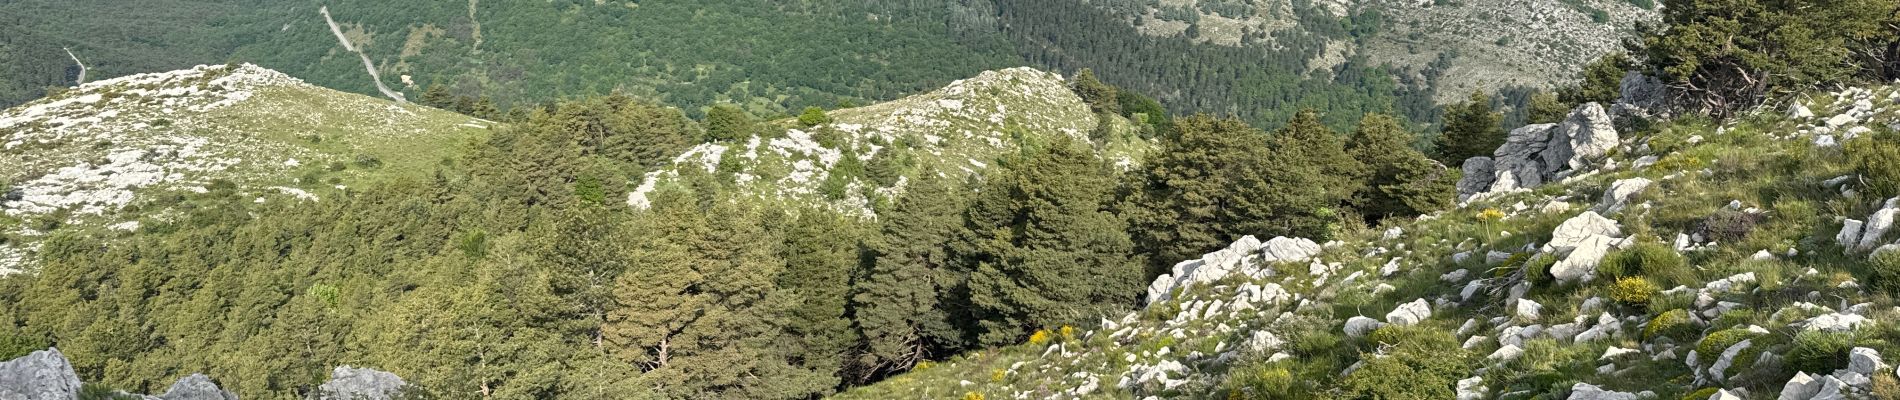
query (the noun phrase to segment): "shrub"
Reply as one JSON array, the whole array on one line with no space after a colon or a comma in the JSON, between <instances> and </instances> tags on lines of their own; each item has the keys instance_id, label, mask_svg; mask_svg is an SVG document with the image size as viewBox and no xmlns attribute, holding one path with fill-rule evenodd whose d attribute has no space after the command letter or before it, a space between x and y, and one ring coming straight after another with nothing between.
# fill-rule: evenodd
<instances>
[{"instance_id":1,"label":"shrub","mask_svg":"<svg viewBox=\"0 0 1900 400\"><path fill-rule=\"evenodd\" d=\"M1343 379L1341 386L1350 398L1397 399L1438 399L1455 397L1453 390L1457 381L1466 377L1469 372L1469 354L1462 350L1456 338L1449 333L1418 327L1385 327L1370 334L1370 340L1391 345L1384 357L1362 357L1362 367Z\"/></svg>"},{"instance_id":2,"label":"shrub","mask_svg":"<svg viewBox=\"0 0 1900 400\"><path fill-rule=\"evenodd\" d=\"M1626 250L1612 253L1606 256L1596 271L1601 275L1616 278L1638 276L1647 277L1670 285L1690 283L1696 280L1693 271L1689 268L1685 259L1668 246L1654 242L1642 242Z\"/></svg>"},{"instance_id":3,"label":"shrub","mask_svg":"<svg viewBox=\"0 0 1900 400\"><path fill-rule=\"evenodd\" d=\"M1660 314L1651 320L1644 329L1643 336L1646 341L1661 337L1666 337L1680 340L1694 334L1696 329L1691 322L1689 312L1683 309L1674 309Z\"/></svg>"},{"instance_id":4,"label":"shrub","mask_svg":"<svg viewBox=\"0 0 1900 400\"><path fill-rule=\"evenodd\" d=\"M1253 364L1238 367L1229 373L1223 385L1231 398L1264 398L1277 399L1294 398L1300 391L1292 372L1284 367L1271 364Z\"/></svg>"},{"instance_id":5,"label":"shrub","mask_svg":"<svg viewBox=\"0 0 1900 400\"><path fill-rule=\"evenodd\" d=\"M1640 307L1646 306L1653 295L1660 290L1657 286L1646 279L1637 277L1626 277L1618 280L1612 285L1609 291L1609 297L1613 300L1629 306Z\"/></svg>"},{"instance_id":6,"label":"shrub","mask_svg":"<svg viewBox=\"0 0 1900 400\"><path fill-rule=\"evenodd\" d=\"M1888 197L1900 195L1900 134L1888 132L1863 137L1849 142L1844 150L1856 172L1861 175L1861 182L1871 194L1881 197Z\"/></svg>"},{"instance_id":7,"label":"shrub","mask_svg":"<svg viewBox=\"0 0 1900 400\"><path fill-rule=\"evenodd\" d=\"M1900 294L1900 252L1886 252L1870 258L1866 265L1866 280L1870 287L1875 290L1891 294Z\"/></svg>"},{"instance_id":8,"label":"shrub","mask_svg":"<svg viewBox=\"0 0 1900 400\"><path fill-rule=\"evenodd\" d=\"M1683 400L1706 400L1712 397L1721 390L1720 388L1710 387L1697 390L1689 393L1681 398Z\"/></svg>"},{"instance_id":9,"label":"shrub","mask_svg":"<svg viewBox=\"0 0 1900 400\"><path fill-rule=\"evenodd\" d=\"M806 108L798 117L798 120L801 125L808 127L830 123L833 120L828 115L824 109L814 106Z\"/></svg>"},{"instance_id":10,"label":"shrub","mask_svg":"<svg viewBox=\"0 0 1900 400\"><path fill-rule=\"evenodd\" d=\"M1703 360L1714 360L1713 356L1718 355L1735 344L1750 338L1756 334L1745 329L1734 328L1711 333L1697 345L1696 350L1701 355Z\"/></svg>"},{"instance_id":11,"label":"shrub","mask_svg":"<svg viewBox=\"0 0 1900 400\"><path fill-rule=\"evenodd\" d=\"M27 355L34 351L42 350L50 346L43 341L24 336L10 334L0 333L0 360L9 360Z\"/></svg>"},{"instance_id":12,"label":"shrub","mask_svg":"<svg viewBox=\"0 0 1900 400\"><path fill-rule=\"evenodd\" d=\"M1554 277L1550 274L1550 268L1558 261L1555 257L1547 255L1539 255L1524 263L1525 279L1536 287L1546 287L1550 285L1555 281Z\"/></svg>"},{"instance_id":13,"label":"shrub","mask_svg":"<svg viewBox=\"0 0 1900 400\"><path fill-rule=\"evenodd\" d=\"M1806 331L1795 336L1793 347L1787 352L1786 365L1793 370L1812 373L1828 373L1846 367L1849 361L1848 353L1855 345L1853 334Z\"/></svg>"},{"instance_id":14,"label":"shrub","mask_svg":"<svg viewBox=\"0 0 1900 400\"><path fill-rule=\"evenodd\" d=\"M1738 210L1722 209L1704 219L1699 228L1705 237L1720 243L1732 243L1739 242L1761 222L1761 216L1744 212Z\"/></svg>"},{"instance_id":15,"label":"shrub","mask_svg":"<svg viewBox=\"0 0 1900 400\"><path fill-rule=\"evenodd\" d=\"M1875 399L1900 399L1900 378L1887 374L1877 374L1873 379L1871 391Z\"/></svg>"}]
</instances>

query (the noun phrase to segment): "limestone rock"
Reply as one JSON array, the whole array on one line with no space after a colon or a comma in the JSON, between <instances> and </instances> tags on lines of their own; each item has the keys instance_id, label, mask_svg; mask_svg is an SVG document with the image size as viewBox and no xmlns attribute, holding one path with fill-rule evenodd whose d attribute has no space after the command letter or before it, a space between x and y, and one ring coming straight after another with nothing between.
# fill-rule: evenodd
<instances>
[{"instance_id":1,"label":"limestone rock","mask_svg":"<svg viewBox=\"0 0 1900 400\"><path fill-rule=\"evenodd\" d=\"M1614 213L1627 207L1631 197L1646 190L1653 182L1647 178L1638 178L1624 179L1613 182L1609 189L1604 192L1598 206L1599 211L1606 213Z\"/></svg>"},{"instance_id":2,"label":"limestone rock","mask_svg":"<svg viewBox=\"0 0 1900 400\"><path fill-rule=\"evenodd\" d=\"M1622 236L1621 228L1617 221L1604 217L1593 211L1586 211L1565 221L1552 231L1552 240L1547 244L1553 253L1561 254L1569 251L1593 236L1602 236L1614 238Z\"/></svg>"},{"instance_id":3,"label":"limestone rock","mask_svg":"<svg viewBox=\"0 0 1900 400\"><path fill-rule=\"evenodd\" d=\"M1813 378L1804 372L1797 372L1797 374L1787 382L1779 393L1777 400L1808 400L1814 398L1820 390L1822 385Z\"/></svg>"},{"instance_id":4,"label":"limestone rock","mask_svg":"<svg viewBox=\"0 0 1900 400\"><path fill-rule=\"evenodd\" d=\"M1363 316L1355 316L1348 319L1345 324L1344 331L1349 337L1362 337L1385 324L1371 318Z\"/></svg>"},{"instance_id":5,"label":"limestone rock","mask_svg":"<svg viewBox=\"0 0 1900 400\"><path fill-rule=\"evenodd\" d=\"M1529 299L1518 299L1515 308L1515 315L1519 318L1525 321L1537 321L1541 316L1542 305Z\"/></svg>"},{"instance_id":6,"label":"limestone rock","mask_svg":"<svg viewBox=\"0 0 1900 400\"><path fill-rule=\"evenodd\" d=\"M1879 246L1886 235L1894 226L1896 215L1900 215L1900 208L1886 207L1874 213L1865 223L1864 229L1860 237L1859 244L1855 247L1856 251L1865 252Z\"/></svg>"},{"instance_id":7,"label":"limestone rock","mask_svg":"<svg viewBox=\"0 0 1900 400\"><path fill-rule=\"evenodd\" d=\"M1594 279L1595 270L1600 263L1602 259L1615 244L1616 240L1605 236L1595 235L1585 239L1574 248L1568 256L1554 264L1550 270L1551 275L1560 283L1581 282L1587 282Z\"/></svg>"},{"instance_id":8,"label":"limestone rock","mask_svg":"<svg viewBox=\"0 0 1900 400\"><path fill-rule=\"evenodd\" d=\"M1469 378L1458 381L1456 388L1456 400L1483 400L1487 389L1483 385L1483 381L1482 377L1474 376Z\"/></svg>"},{"instance_id":9,"label":"limestone rock","mask_svg":"<svg viewBox=\"0 0 1900 400\"><path fill-rule=\"evenodd\" d=\"M1488 359L1497 361L1501 363L1512 361L1522 356L1523 350L1516 345L1506 344L1486 357Z\"/></svg>"},{"instance_id":10,"label":"limestone rock","mask_svg":"<svg viewBox=\"0 0 1900 400\"><path fill-rule=\"evenodd\" d=\"M45 399L77 399L82 385L72 366L60 351L54 348L36 351L22 357L0 363L0 399L26 399L30 400Z\"/></svg>"},{"instance_id":11,"label":"limestone rock","mask_svg":"<svg viewBox=\"0 0 1900 400\"><path fill-rule=\"evenodd\" d=\"M1836 237L1836 242L1845 248L1852 250L1857 247L1864 227L1864 222L1860 220L1850 219L1843 220L1843 227Z\"/></svg>"},{"instance_id":12,"label":"limestone rock","mask_svg":"<svg viewBox=\"0 0 1900 400\"><path fill-rule=\"evenodd\" d=\"M1430 318L1432 314L1430 303L1423 299L1418 299L1412 302L1400 305L1394 310L1386 315L1386 320L1388 323L1400 326L1409 326L1423 321Z\"/></svg>"},{"instance_id":13,"label":"limestone rock","mask_svg":"<svg viewBox=\"0 0 1900 400\"><path fill-rule=\"evenodd\" d=\"M1635 400L1639 398L1636 394L1606 390L1594 385L1583 383L1577 383L1571 387L1571 393L1566 400Z\"/></svg>"},{"instance_id":14,"label":"limestone rock","mask_svg":"<svg viewBox=\"0 0 1900 400\"><path fill-rule=\"evenodd\" d=\"M227 391L222 390L219 386L208 377L203 374L193 374L180 379L171 385L165 394L158 396L161 400L237 400L237 396Z\"/></svg>"},{"instance_id":15,"label":"limestone rock","mask_svg":"<svg viewBox=\"0 0 1900 400\"><path fill-rule=\"evenodd\" d=\"M319 386L320 400L389 400L398 396L407 384L403 379L392 373L366 368L354 368L346 365L335 368L330 379Z\"/></svg>"},{"instance_id":16,"label":"limestone rock","mask_svg":"<svg viewBox=\"0 0 1900 400\"><path fill-rule=\"evenodd\" d=\"M1488 191L1497 179L1495 172L1496 165L1491 157L1474 157L1464 161L1462 166L1463 176L1457 184L1457 189L1460 194L1460 200L1468 199L1472 195Z\"/></svg>"},{"instance_id":17,"label":"limestone rock","mask_svg":"<svg viewBox=\"0 0 1900 400\"><path fill-rule=\"evenodd\" d=\"M1873 376L1875 372L1885 366L1881 359L1880 354L1874 349L1862 347L1857 347L1850 350L1849 365L1847 369L1853 372L1868 376Z\"/></svg>"}]
</instances>

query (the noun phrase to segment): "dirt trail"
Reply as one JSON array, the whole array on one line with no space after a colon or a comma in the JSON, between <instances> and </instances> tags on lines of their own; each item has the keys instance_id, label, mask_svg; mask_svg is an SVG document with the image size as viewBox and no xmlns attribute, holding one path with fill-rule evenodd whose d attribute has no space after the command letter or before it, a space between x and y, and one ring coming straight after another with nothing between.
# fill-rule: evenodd
<instances>
[{"instance_id":1,"label":"dirt trail","mask_svg":"<svg viewBox=\"0 0 1900 400\"><path fill-rule=\"evenodd\" d=\"M326 6L322 6L319 10L329 27L340 43L345 49L359 56L378 90L384 95L399 103L407 103L406 98L403 93L391 90L383 82L371 59L362 51L352 44L345 35L338 24L334 21Z\"/></svg>"}]
</instances>

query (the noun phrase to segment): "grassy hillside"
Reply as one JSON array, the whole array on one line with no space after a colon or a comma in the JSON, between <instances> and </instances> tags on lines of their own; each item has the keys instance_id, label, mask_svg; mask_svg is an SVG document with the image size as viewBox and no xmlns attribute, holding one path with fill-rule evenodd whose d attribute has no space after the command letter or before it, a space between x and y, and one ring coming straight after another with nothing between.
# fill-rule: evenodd
<instances>
[{"instance_id":1,"label":"grassy hillside","mask_svg":"<svg viewBox=\"0 0 1900 400\"><path fill-rule=\"evenodd\" d=\"M1856 228L1882 208L1881 179L1854 163L1895 122L1894 87L1821 94L1792 113L1765 111L1724 126L1690 118L1624 132L1612 166L1530 191L1488 198L1456 209L1347 235L1310 261L1252 264L1208 284L1197 284L1126 315L1103 315L1099 327L1053 327L1024 344L967 354L841 394L838 398L1357 398L1376 395L1432 398L1575 399L1595 391L1648 392L1664 399L1706 398L1720 390L1748 399L1773 399L1798 372L1819 382L1838 378L1849 393L1889 399L1900 392L1894 373L1861 348L1891 355L1900 350L1892 277L1898 253L1868 256L1894 239L1893 231L1881 231L1851 248L1842 246L1843 225ZM1569 220L1588 220L1597 212L1616 224L1624 241L1595 267L1594 280L1561 282L1551 278L1552 264L1565 259L1552 234ZM1655 182L1619 202L1609 191L1639 178ZM1422 308L1424 318L1404 327L1392 323ZM1846 150L1829 144L1852 135Z\"/></svg>"},{"instance_id":2,"label":"grassy hillside","mask_svg":"<svg viewBox=\"0 0 1900 400\"><path fill-rule=\"evenodd\" d=\"M202 66L186 70L134 75L96 82L0 112L0 182L8 189L0 229L8 253L30 253L38 239L62 230L87 229L136 230L144 218L170 218L185 209L178 202L182 194L229 188L258 196L260 200L283 198L316 201L349 187L401 176L423 177L437 164L460 152L469 138L483 136L492 123L448 112L321 88L261 67L243 66ZM0 270L19 269L18 259L0 266Z\"/></svg>"}]
</instances>

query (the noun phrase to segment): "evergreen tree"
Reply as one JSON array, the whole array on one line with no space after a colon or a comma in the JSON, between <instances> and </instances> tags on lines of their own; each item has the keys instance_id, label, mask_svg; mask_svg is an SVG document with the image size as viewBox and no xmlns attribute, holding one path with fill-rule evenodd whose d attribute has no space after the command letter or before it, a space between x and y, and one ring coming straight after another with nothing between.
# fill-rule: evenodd
<instances>
[{"instance_id":1,"label":"evergreen tree","mask_svg":"<svg viewBox=\"0 0 1900 400\"><path fill-rule=\"evenodd\" d=\"M1574 86L1561 89L1558 97L1563 103L1578 104L1593 102L1608 105L1619 99L1622 79L1633 66L1633 62L1625 53L1608 54L1587 65L1581 73L1583 81Z\"/></svg>"},{"instance_id":2,"label":"evergreen tree","mask_svg":"<svg viewBox=\"0 0 1900 400\"><path fill-rule=\"evenodd\" d=\"M641 221L629 257L630 269L621 276L615 295L622 307L610 314L605 334L608 347L618 358L642 366L643 378L665 396L675 398L803 398L829 389L829 373L797 366L791 360L797 350L776 347L784 338L787 314L795 300L773 283L784 267L773 246L757 246L760 240L777 240L765 227L758 211L734 202L718 202L713 209L701 209L692 198L675 190L657 194L652 208Z\"/></svg>"},{"instance_id":3,"label":"evergreen tree","mask_svg":"<svg viewBox=\"0 0 1900 400\"><path fill-rule=\"evenodd\" d=\"M1128 304L1139 287L1139 268L1122 219L1108 210L1115 181L1110 169L1087 148L1063 136L1046 149L1022 156L1005 165L1002 173L990 179L967 213L965 230L956 248L965 268L970 268L969 294L980 342L991 344L1012 343L1034 330L1098 317L1111 306Z\"/></svg>"},{"instance_id":4,"label":"evergreen tree","mask_svg":"<svg viewBox=\"0 0 1900 400\"><path fill-rule=\"evenodd\" d=\"M1072 78L1071 90L1081 98L1096 114L1118 114L1122 112L1118 96L1118 89L1099 80L1091 69L1083 68Z\"/></svg>"},{"instance_id":5,"label":"evergreen tree","mask_svg":"<svg viewBox=\"0 0 1900 400\"><path fill-rule=\"evenodd\" d=\"M1264 198L1270 202L1257 206L1270 210L1269 225L1262 233L1303 237L1324 241L1337 231L1342 209L1350 198L1362 188L1369 171L1365 164L1347 154L1340 136L1321 122L1316 112L1309 110L1299 113L1285 126L1273 133L1271 144L1272 151L1264 186L1242 186L1240 190L1258 192L1241 197L1245 199Z\"/></svg>"},{"instance_id":6,"label":"evergreen tree","mask_svg":"<svg viewBox=\"0 0 1900 400\"><path fill-rule=\"evenodd\" d=\"M827 374L826 387L837 386L848 349L859 341L846 315L851 289L851 278L859 262L859 228L846 217L825 210L809 209L801 212L787 232L782 253L786 266L777 278L777 286L793 297L795 303L789 311L785 348L793 352L798 363L807 368Z\"/></svg>"},{"instance_id":7,"label":"evergreen tree","mask_svg":"<svg viewBox=\"0 0 1900 400\"><path fill-rule=\"evenodd\" d=\"M1558 95L1543 91L1538 91L1529 99L1527 123L1532 124L1558 123L1565 119L1571 108L1570 104L1561 101Z\"/></svg>"},{"instance_id":8,"label":"evergreen tree","mask_svg":"<svg viewBox=\"0 0 1900 400\"><path fill-rule=\"evenodd\" d=\"M446 86L441 84L432 84L419 97L420 103L426 106L442 109L454 110L453 109L455 99Z\"/></svg>"},{"instance_id":9,"label":"evergreen tree","mask_svg":"<svg viewBox=\"0 0 1900 400\"><path fill-rule=\"evenodd\" d=\"M1474 92L1466 102L1447 106L1444 111L1444 127L1438 148L1440 161L1447 165L1462 166L1465 160L1474 157L1489 157L1504 143L1506 135L1501 125L1502 114L1493 110L1490 98L1481 92Z\"/></svg>"},{"instance_id":10,"label":"evergreen tree","mask_svg":"<svg viewBox=\"0 0 1900 400\"><path fill-rule=\"evenodd\" d=\"M1900 39L1895 27L1900 20L1900 0L1831 0L1807 1L1748 0L1680 0L1666 2L1661 13L1666 29L1657 29L1644 36L1641 43L1648 65L1680 94L1684 107L1723 118L1764 101L1770 94L1785 94L1829 84L1860 80L1888 81L1896 78Z\"/></svg>"},{"instance_id":11,"label":"evergreen tree","mask_svg":"<svg viewBox=\"0 0 1900 400\"><path fill-rule=\"evenodd\" d=\"M1368 114L1362 121L1347 146L1347 151L1353 159L1364 161L1369 171L1365 185L1354 196L1355 209L1371 221L1397 216L1417 215L1448 207L1455 198L1455 185L1447 168L1409 146L1415 139L1394 117L1378 114Z\"/></svg>"},{"instance_id":12,"label":"evergreen tree","mask_svg":"<svg viewBox=\"0 0 1900 400\"><path fill-rule=\"evenodd\" d=\"M1132 185L1132 193L1124 212L1130 218L1131 234L1141 251L1152 262L1148 276L1161 274L1176 261L1199 258L1203 253L1219 248L1244 235L1270 233L1260 230L1271 212L1268 199L1240 199L1245 194L1263 194L1267 191L1241 192L1238 188L1264 186L1269 154L1267 134L1236 119L1218 119L1204 114L1177 119L1173 133L1163 136L1160 145L1145 165L1145 170Z\"/></svg>"},{"instance_id":13,"label":"evergreen tree","mask_svg":"<svg viewBox=\"0 0 1900 400\"><path fill-rule=\"evenodd\" d=\"M959 323L963 312L960 300L966 275L955 264L944 244L953 240L962 227L963 197L952 183L934 174L922 174L888 212L882 214L882 239L871 245L873 260L866 271L856 277L852 302L855 321L867 348L858 361L857 381L866 381L889 372L907 370L918 362L964 348L968 344Z\"/></svg>"},{"instance_id":14,"label":"evergreen tree","mask_svg":"<svg viewBox=\"0 0 1900 400\"><path fill-rule=\"evenodd\" d=\"M738 106L730 104L721 104L711 107L707 112L705 122L708 139L715 141L738 141L751 136L754 132L755 128L752 116Z\"/></svg>"}]
</instances>

